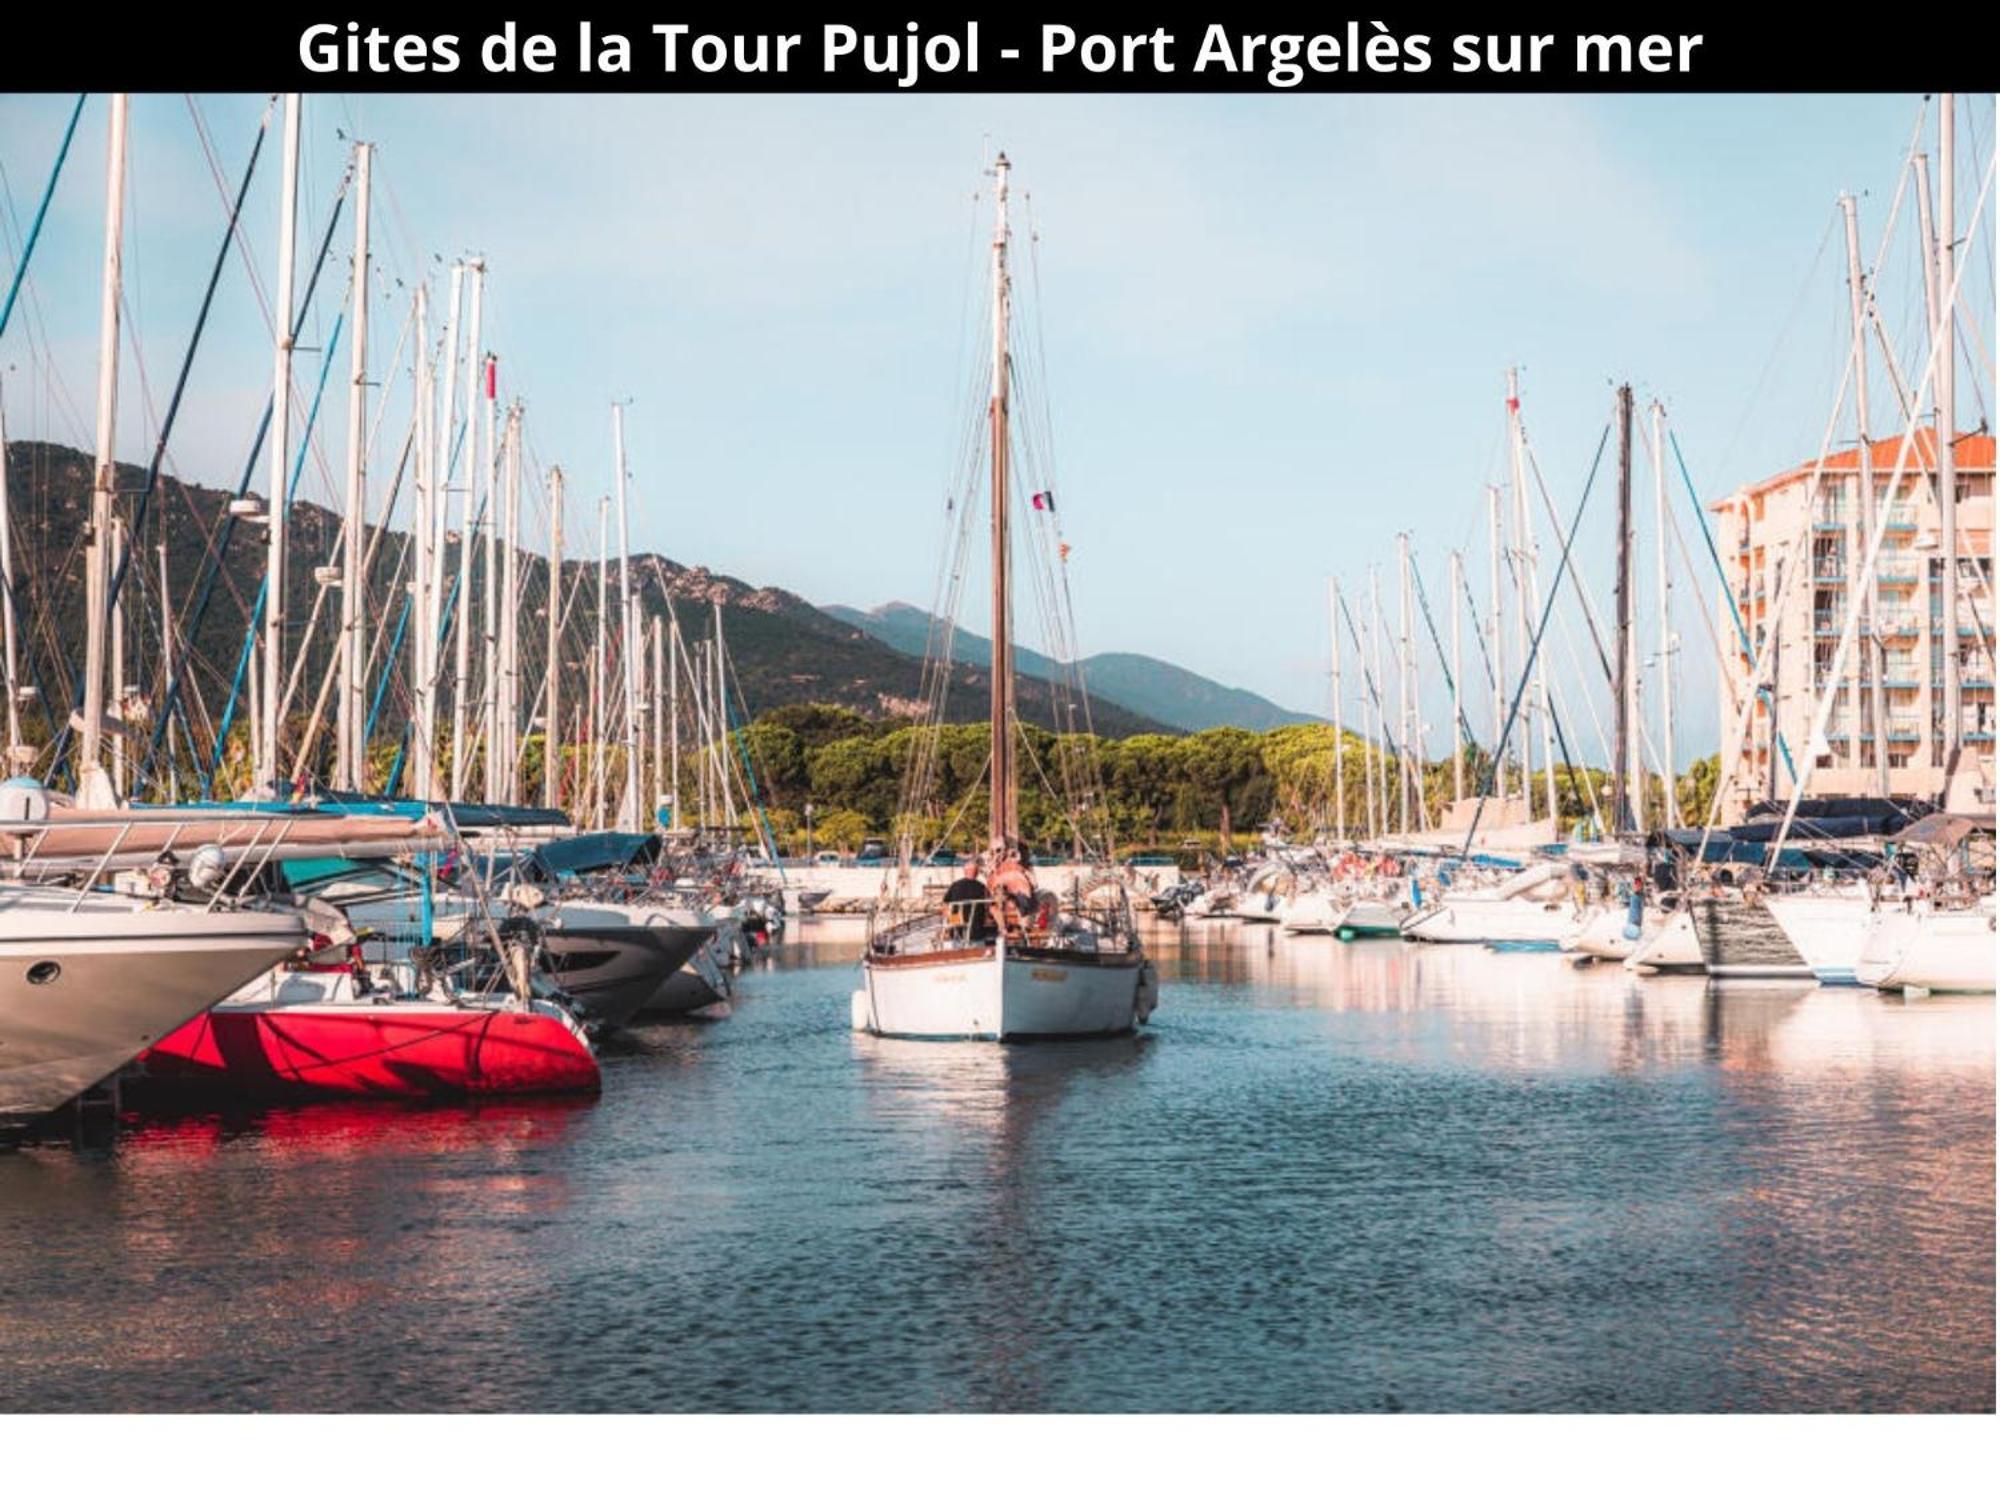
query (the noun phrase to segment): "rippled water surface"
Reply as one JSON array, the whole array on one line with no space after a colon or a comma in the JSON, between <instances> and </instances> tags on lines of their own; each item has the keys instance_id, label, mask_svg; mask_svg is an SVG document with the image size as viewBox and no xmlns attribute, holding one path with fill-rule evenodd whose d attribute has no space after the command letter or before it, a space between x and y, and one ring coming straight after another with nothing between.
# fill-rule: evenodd
<instances>
[{"instance_id":1,"label":"rippled water surface","mask_svg":"<svg viewBox=\"0 0 2000 1500\"><path fill-rule=\"evenodd\" d=\"M1571 971L1556 957L1360 944L1209 926L1159 938L1165 1003L1150 1034L1131 1041L1021 1047L885 1042L847 1030L854 947L795 942L720 1021L659 1030L609 1058L598 1101L420 1110L342 1106L129 1121L111 1147L40 1146L0 1156L0 1408L829 1410L1972 1409L1994 1408L1994 1043L1992 999L1901 1002L1858 991L1740 988Z\"/></svg>"}]
</instances>

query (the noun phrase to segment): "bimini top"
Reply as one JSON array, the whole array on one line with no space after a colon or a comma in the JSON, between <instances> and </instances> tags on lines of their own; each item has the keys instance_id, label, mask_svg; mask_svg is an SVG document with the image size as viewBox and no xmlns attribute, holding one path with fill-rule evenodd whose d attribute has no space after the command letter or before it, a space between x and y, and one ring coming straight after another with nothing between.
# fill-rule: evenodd
<instances>
[{"instance_id":1,"label":"bimini top","mask_svg":"<svg viewBox=\"0 0 2000 1500\"><path fill-rule=\"evenodd\" d=\"M1995 832L1995 816L1990 813L1973 815L1938 813L1923 818L1904 828L1898 836L1900 843L1953 847L1980 832L1991 838Z\"/></svg>"},{"instance_id":2,"label":"bimini top","mask_svg":"<svg viewBox=\"0 0 2000 1500\"><path fill-rule=\"evenodd\" d=\"M1717 830L1705 835L1702 829L1678 829L1657 831L1648 837L1648 846L1655 849L1669 848L1690 859L1699 853L1704 864L1770 865L1771 847L1776 838L1776 824ZM1827 869L1866 870L1882 863L1880 852L1852 846L1788 843L1779 850L1775 868L1790 870Z\"/></svg>"},{"instance_id":3,"label":"bimini top","mask_svg":"<svg viewBox=\"0 0 2000 1500\"><path fill-rule=\"evenodd\" d=\"M635 864L650 864L657 860L662 845L658 835L606 831L550 841L538 847L527 858L556 878L625 869Z\"/></svg>"}]
</instances>

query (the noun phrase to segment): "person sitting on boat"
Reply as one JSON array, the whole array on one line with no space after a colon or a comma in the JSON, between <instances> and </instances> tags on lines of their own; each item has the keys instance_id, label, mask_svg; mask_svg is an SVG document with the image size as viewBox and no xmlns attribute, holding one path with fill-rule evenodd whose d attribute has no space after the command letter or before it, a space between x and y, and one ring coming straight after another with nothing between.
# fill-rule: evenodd
<instances>
[{"instance_id":1,"label":"person sitting on boat","mask_svg":"<svg viewBox=\"0 0 2000 1500\"><path fill-rule=\"evenodd\" d=\"M1059 914L1060 901L1055 891L1045 889L1037 892L1033 899L1031 929L1038 938L1045 939L1054 930Z\"/></svg>"},{"instance_id":2,"label":"person sitting on boat","mask_svg":"<svg viewBox=\"0 0 2000 1500\"><path fill-rule=\"evenodd\" d=\"M1010 935L1018 935L1023 917L1032 907L1035 891L1030 858L1026 850L1017 846L1006 849L996 865L992 880L993 893L1000 917Z\"/></svg>"},{"instance_id":3,"label":"person sitting on boat","mask_svg":"<svg viewBox=\"0 0 2000 1500\"><path fill-rule=\"evenodd\" d=\"M979 858L975 857L968 861L960 875L948 886L944 896L944 915L947 932L950 936L969 942L989 942L994 935L995 923L989 889L980 877L981 870Z\"/></svg>"}]
</instances>

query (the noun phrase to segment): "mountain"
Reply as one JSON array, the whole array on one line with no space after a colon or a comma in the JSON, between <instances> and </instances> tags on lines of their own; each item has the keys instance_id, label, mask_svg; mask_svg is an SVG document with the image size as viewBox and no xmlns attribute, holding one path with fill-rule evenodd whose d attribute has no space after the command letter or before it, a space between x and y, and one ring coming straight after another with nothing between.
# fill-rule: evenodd
<instances>
[{"instance_id":1,"label":"mountain","mask_svg":"<svg viewBox=\"0 0 2000 1500\"><path fill-rule=\"evenodd\" d=\"M877 718L911 716L920 710L922 659L826 613L797 595L647 553L632 556L633 579L648 618L670 597L686 643L707 637L719 606L730 659L750 715L791 703L830 702ZM189 638L187 678L197 739L205 742L229 695L242 653L246 621L266 565L263 525L229 518L233 493L162 476L156 488L124 594L132 669L125 675L150 703L161 701L158 638L158 545L164 536L172 612ZM23 675L62 719L82 662L84 561L92 482L91 458L61 444L17 440L5 452ZM341 528L338 514L303 497L290 510L286 609L295 652L316 610L315 566L333 560ZM568 560L561 584L568 614L563 651L566 704L580 706L595 627L596 563ZM402 570L410 537L393 527L379 537L371 526L369 544L376 549L366 613L379 648L404 612ZM548 560L524 551L520 560L523 599L522 670L532 696L543 680ZM307 714L332 655L330 624L337 594L322 599L293 707ZM990 678L975 664L953 672L946 717L962 722L986 719ZM1113 737L1167 729L1166 723L1119 707L1096 715L1097 730ZM1023 678L1018 695L1022 716L1046 726L1054 723L1054 694L1044 682ZM146 482L144 469L120 463L115 476L120 513L129 517ZM384 701L382 733L399 730L409 699L400 675ZM483 597L483 545L464 597ZM208 605L194 626L194 605L206 590ZM411 508L406 491L398 515Z\"/></svg>"},{"instance_id":2,"label":"mountain","mask_svg":"<svg viewBox=\"0 0 2000 1500\"><path fill-rule=\"evenodd\" d=\"M1260 731L1297 723L1321 722L1316 716L1290 711L1248 690L1229 687L1165 661L1141 654L1113 652L1084 657L1082 667L1094 710L1101 720L1104 709L1123 709L1189 732L1226 725ZM927 611L906 603L894 602L867 611L838 605L823 606L823 613L864 631L900 651L920 657L925 650L934 619ZM953 658L977 667L991 661L991 640L961 627L954 633ZM1046 679L1056 677L1058 664L1049 656L1017 645L1016 658L1020 673Z\"/></svg>"}]
</instances>

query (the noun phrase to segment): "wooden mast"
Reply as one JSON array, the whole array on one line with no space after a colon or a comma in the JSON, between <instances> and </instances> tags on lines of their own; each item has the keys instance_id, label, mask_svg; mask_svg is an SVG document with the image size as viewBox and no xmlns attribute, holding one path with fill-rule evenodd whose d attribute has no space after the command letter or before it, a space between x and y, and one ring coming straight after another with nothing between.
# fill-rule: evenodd
<instances>
[{"instance_id":1,"label":"wooden mast","mask_svg":"<svg viewBox=\"0 0 2000 1500\"><path fill-rule=\"evenodd\" d=\"M1009 161L1003 152L996 159L996 220L993 247L992 385L989 410L991 455L992 604L990 838L995 848L1017 845L1019 836L1012 733L1013 701L1013 657L1011 635L1009 500L1009 376L1008 336L1010 293L1007 265Z\"/></svg>"}]
</instances>

